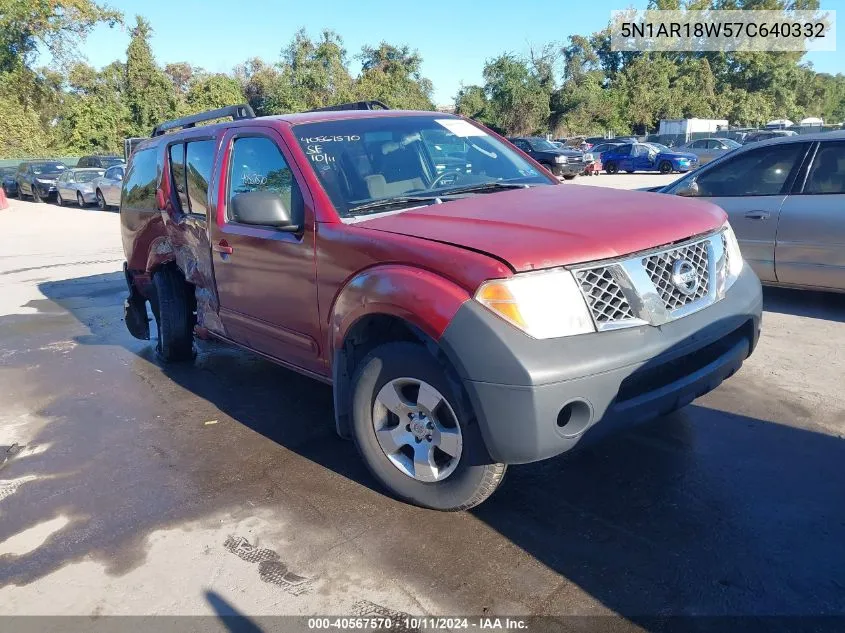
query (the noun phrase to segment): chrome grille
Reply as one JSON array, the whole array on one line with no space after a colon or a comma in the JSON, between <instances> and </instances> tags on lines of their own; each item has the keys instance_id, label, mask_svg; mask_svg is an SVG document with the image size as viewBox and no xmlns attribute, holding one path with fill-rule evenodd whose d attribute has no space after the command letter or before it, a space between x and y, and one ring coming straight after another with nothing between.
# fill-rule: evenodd
<instances>
[{"instance_id":1,"label":"chrome grille","mask_svg":"<svg viewBox=\"0 0 845 633\"><path fill-rule=\"evenodd\" d=\"M636 318L622 290L607 267L598 268L576 271L576 277L595 321L598 325L629 320Z\"/></svg>"},{"instance_id":2,"label":"chrome grille","mask_svg":"<svg viewBox=\"0 0 845 633\"><path fill-rule=\"evenodd\" d=\"M719 300L723 295L723 280L728 267L726 242L723 233L716 233L707 237L695 239L683 244L663 248L617 260L605 261L573 268L573 273L588 307L598 331L646 324L659 325L697 311ZM673 283L674 268L678 260L686 260L691 265L682 267L688 272L695 271L698 283L694 290L685 292Z\"/></svg>"},{"instance_id":3,"label":"chrome grille","mask_svg":"<svg viewBox=\"0 0 845 633\"><path fill-rule=\"evenodd\" d=\"M709 268L708 241L704 241L657 253L643 258L642 263L656 288L667 309L672 311L692 303L706 296L709 291ZM672 282L673 268L677 260L687 260L692 265L698 276L698 287L690 294L685 294Z\"/></svg>"}]
</instances>

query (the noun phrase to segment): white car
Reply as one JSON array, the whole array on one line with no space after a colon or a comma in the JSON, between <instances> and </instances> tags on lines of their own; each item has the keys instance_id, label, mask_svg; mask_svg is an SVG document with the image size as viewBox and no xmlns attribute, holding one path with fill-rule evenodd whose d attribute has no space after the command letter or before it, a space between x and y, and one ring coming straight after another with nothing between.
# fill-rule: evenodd
<instances>
[{"instance_id":1,"label":"white car","mask_svg":"<svg viewBox=\"0 0 845 633\"><path fill-rule=\"evenodd\" d=\"M62 206L67 203L76 203L80 208L97 201L94 187L94 181L104 174L104 170L97 168L77 168L66 170L56 181L57 196L56 200L58 205Z\"/></svg>"},{"instance_id":2,"label":"white car","mask_svg":"<svg viewBox=\"0 0 845 633\"><path fill-rule=\"evenodd\" d=\"M100 209L105 210L111 206L120 207L121 188L125 172L125 165L121 164L108 168L102 176L94 181L94 191L97 203Z\"/></svg>"}]
</instances>

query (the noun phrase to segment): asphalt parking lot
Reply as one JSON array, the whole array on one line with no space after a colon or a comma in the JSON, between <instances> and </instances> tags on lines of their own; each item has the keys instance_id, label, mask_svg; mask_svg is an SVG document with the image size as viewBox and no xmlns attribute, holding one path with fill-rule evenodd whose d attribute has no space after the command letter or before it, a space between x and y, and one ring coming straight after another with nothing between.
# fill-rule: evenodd
<instances>
[{"instance_id":1,"label":"asphalt parking lot","mask_svg":"<svg viewBox=\"0 0 845 633\"><path fill-rule=\"evenodd\" d=\"M162 367L147 343L131 338L121 321L124 292L118 213L15 201L0 213L0 398L0 600L4 614L301 614L332 613L623 615L630 623L643 616L845 614L845 390L845 296L766 289L763 335L756 354L733 379L681 411L562 458L510 469L502 488L487 502L470 513L442 514L406 506L383 495L350 445L334 435L330 388L245 353L213 343L202 343L195 366ZM648 174L578 178L575 185L647 187L672 179Z\"/></svg>"}]
</instances>

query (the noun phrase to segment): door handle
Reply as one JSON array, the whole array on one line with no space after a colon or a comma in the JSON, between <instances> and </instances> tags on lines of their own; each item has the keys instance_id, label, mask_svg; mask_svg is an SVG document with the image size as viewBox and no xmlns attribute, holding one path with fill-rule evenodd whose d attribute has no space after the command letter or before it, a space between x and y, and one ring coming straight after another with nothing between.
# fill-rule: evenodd
<instances>
[{"instance_id":1,"label":"door handle","mask_svg":"<svg viewBox=\"0 0 845 633\"><path fill-rule=\"evenodd\" d=\"M213 250L222 254L231 255L233 252L233 247L231 247L225 239L221 239L217 244L212 245Z\"/></svg>"},{"instance_id":2,"label":"door handle","mask_svg":"<svg viewBox=\"0 0 845 633\"><path fill-rule=\"evenodd\" d=\"M765 220L769 219L771 215L770 212L760 210L758 211L751 211L747 212L744 216L746 219L759 220Z\"/></svg>"}]
</instances>

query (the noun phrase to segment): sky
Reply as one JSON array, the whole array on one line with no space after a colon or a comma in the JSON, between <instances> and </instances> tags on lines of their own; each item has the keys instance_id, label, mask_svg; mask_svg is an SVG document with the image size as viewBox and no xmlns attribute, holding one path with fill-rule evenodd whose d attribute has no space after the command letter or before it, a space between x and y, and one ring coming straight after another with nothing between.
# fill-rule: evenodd
<instances>
[{"instance_id":1,"label":"sky","mask_svg":"<svg viewBox=\"0 0 845 633\"><path fill-rule=\"evenodd\" d=\"M315 38L326 27L342 35L354 73L361 67L353 58L364 44L374 45L383 40L417 49L423 59L423 75L433 80L435 104L450 104L462 84L482 83L481 74L485 61L503 52L522 54L551 42L565 43L570 34L588 35L607 26L611 10L629 7L644 9L648 0L560 0L556 2L532 0L418 0L414 1L358 0L254 0L242 3L230 0L106 0L106 4L125 12L128 24L134 24L134 15L141 12L153 26L152 48L159 65L182 60L211 72L227 72L249 58L260 57L269 62L279 60L280 53L301 26ZM126 28L97 27L78 50L98 69L119 58L123 61L129 38ZM841 41L839 52L815 52L804 57L820 72L845 73L845 41ZM820 8L838 10L838 21L845 21L845 0L822 0Z\"/></svg>"}]
</instances>

